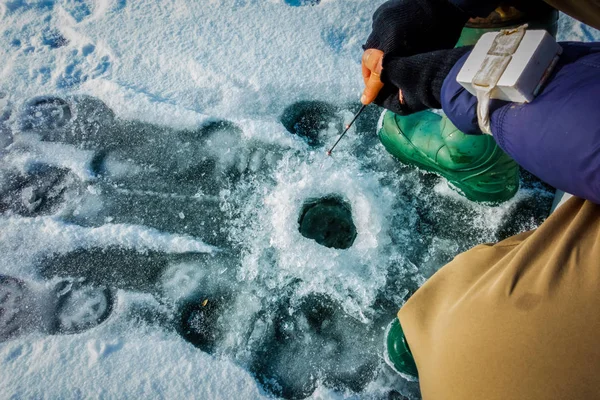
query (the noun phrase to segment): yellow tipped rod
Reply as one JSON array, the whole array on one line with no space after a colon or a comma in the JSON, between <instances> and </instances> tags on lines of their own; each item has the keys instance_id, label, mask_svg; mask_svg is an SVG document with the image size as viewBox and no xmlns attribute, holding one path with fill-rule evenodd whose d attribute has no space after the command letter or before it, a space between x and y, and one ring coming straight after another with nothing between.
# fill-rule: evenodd
<instances>
[{"instance_id":1,"label":"yellow tipped rod","mask_svg":"<svg viewBox=\"0 0 600 400\"><path fill-rule=\"evenodd\" d=\"M348 125L346 125L345 129L343 132L334 144L326 153L330 157L333 150L348 131L353 124L366 107L366 105L362 105L362 106L356 114Z\"/></svg>"}]
</instances>

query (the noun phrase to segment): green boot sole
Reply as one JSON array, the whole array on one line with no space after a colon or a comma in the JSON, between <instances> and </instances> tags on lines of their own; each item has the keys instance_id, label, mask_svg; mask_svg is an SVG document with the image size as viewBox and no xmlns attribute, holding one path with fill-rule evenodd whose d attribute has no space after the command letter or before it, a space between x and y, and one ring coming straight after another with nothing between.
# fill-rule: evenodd
<instances>
[{"instance_id":1,"label":"green boot sole","mask_svg":"<svg viewBox=\"0 0 600 400\"><path fill-rule=\"evenodd\" d=\"M416 166L427 171L436 173L447 179L451 185L467 198L472 201L498 204L512 198L519 188L519 169L517 164L497 146L492 136L486 135L466 135L453 125L450 120L429 111L425 111L406 116L400 116L388 111L384 114L383 123L378 135L386 150L405 164Z\"/></svg>"}]
</instances>

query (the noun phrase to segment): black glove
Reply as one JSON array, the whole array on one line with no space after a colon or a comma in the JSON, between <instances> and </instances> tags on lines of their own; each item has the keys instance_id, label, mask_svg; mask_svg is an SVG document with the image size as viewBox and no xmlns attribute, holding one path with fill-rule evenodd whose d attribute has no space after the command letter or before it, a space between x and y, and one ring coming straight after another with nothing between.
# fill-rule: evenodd
<instances>
[{"instance_id":1,"label":"black glove","mask_svg":"<svg viewBox=\"0 0 600 400\"><path fill-rule=\"evenodd\" d=\"M407 57L384 57L381 78L384 85L374 103L401 115L405 115L431 108L441 108L441 91L444 80L457 61L473 47L461 47L455 49L434 51ZM403 100L401 104L398 91L401 89Z\"/></svg>"},{"instance_id":2,"label":"black glove","mask_svg":"<svg viewBox=\"0 0 600 400\"><path fill-rule=\"evenodd\" d=\"M441 49L454 47L467 20L470 16L446 0L389 0L378 8L375 12L373 18L372 32L363 48L365 50L373 48L383 51L386 57L391 56L407 56Z\"/></svg>"}]
</instances>

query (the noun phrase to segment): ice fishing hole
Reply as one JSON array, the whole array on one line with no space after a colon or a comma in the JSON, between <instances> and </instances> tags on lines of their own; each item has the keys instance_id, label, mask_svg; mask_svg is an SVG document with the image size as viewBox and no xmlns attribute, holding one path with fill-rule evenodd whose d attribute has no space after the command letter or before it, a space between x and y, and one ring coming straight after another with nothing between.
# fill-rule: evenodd
<instances>
[{"instance_id":1,"label":"ice fishing hole","mask_svg":"<svg viewBox=\"0 0 600 400\"><path fill-rule=\"evenodd\" d=\"M339 197L333 195L315 199L308 200L303 206L298 220L300 233L305 237L314 240L318 243L326 247L340 249L346 249L352 246L357 235L356 227L352 218L352 213L350 205Z\"/></svg>"},{"instance_id":2,"label":"ice fishing hole","mask_svg":"<svg viewBox=\"0 0 600 400\"><path fill-rule=\"evenodd\" d=\"M22 131L37 130L56 129L62 127L68 123L72 116L72 113L68 103L61 98L49 96L42 96L31 99L24 104L20 117L20 126Z\"/></svg>"},{"instance_id":3,"label":"ice fishing hole","mask_svg":"<svg viewBox=\"0 0 600 400\"><path fill-rule=\"evenodd\" d=\"M187 341L201 350L211 354L215 351L216 345L219 340L222 336L223 331L219 324L219 317L222 313L227 300L222 296L211 296L205 298L201 296L184 304L180 309L177 329L180 335Z\"/></svg>"},{"instance_id":4,"label":"ice fishing hole","mask_svg":"<svg viewBox=\"0 0 600 400\"><path fill-rule=\"evenodd\" d=\"M341 133L343 122L337 111L336 107L328 103L317 101L301 101L291 105L285 109L280 119L285 128L291 133L299 136L305 140L309 145L314 146L322 145L328 137Z\"/></svg>"}]
</instances>

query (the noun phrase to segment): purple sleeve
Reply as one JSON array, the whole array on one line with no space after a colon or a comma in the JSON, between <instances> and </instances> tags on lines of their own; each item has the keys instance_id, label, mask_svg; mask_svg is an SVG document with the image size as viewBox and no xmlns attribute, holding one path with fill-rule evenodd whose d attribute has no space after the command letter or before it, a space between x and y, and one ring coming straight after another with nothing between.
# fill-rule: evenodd
<instances>
[{"instance_id":1,"label":"purple sleeve","mask_svg":"<svg viewBox=\"0 0 600 400\"><path fill-rule=\"evenodd\" d=\"M524 168L554 187L600 204L600 43L560 43L564 51L555 70L541 93L530 104L522 104L494 101L490 108L492 133L499 146ZM468 54L459 60L445 80L442 89L442 107L453 123L462 131L468 134L480 134L476 118L476 99L456 82L456 77Z\"/></svg>"}]
</instances>

